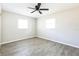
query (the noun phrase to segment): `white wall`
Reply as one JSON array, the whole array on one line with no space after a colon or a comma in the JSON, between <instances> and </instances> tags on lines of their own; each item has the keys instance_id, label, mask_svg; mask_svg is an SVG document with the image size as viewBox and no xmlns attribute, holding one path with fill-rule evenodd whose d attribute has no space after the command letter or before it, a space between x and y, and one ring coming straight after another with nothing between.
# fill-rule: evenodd
<instances>
[{"instance_id":1,"label":"white wall","mask_svg":"<svg viewBox=\"0 0 79 59\"><path fill-rule=\"evenodd\" d=\"M1 42L1 3L0 5L0 44Z\"/></svg>"},{"instance_id":2,"label":"white wall","mask_svg":"<svg viewBox=\"0 0 79 59\"><path fill-rule=\"evenodd\" d=\"M2 34L1 29L1 15L0 18L0 44L1 42L1 32Z\"/></svg>"},{"instance_id":3,"label":"white wall","mask_svg":"<svg viewBox=\"0 0 79 59\"><path fill-rule=\"evenodd\" d=\"M61 11L61 12L50 15L43 17L42 17L38 19L38 24L37 22L38 28L37 29L38 35L37 36L41 38L47 39L53 41L58 42L69 45L76 47L78 47L79 49L79 6L78 8L74 8L69 10ZM57 28L51 29L46 29L45 21L48 20L52 19L55 18L56 20L56 25L55 23L56 27Z\"/></svg>"},{"instance_id":4,"label":"white wall","mask_svg":"<svg viewBox=\"0 0 79 59\"><path fill-rule=\"evenodd\" d=\"M3 10L2 17L3 20L2 21L2 26L3 32L2 37L3 35L2 40L2 44L5 43L11 42L24 39L35 37L35 20L32 18L31 18L24 16L12 13L4 11ZM19 29L18 26L18 21L19 19L23 19L28 21L28 28L26 29Z\"/></svg>"}]
</instances>

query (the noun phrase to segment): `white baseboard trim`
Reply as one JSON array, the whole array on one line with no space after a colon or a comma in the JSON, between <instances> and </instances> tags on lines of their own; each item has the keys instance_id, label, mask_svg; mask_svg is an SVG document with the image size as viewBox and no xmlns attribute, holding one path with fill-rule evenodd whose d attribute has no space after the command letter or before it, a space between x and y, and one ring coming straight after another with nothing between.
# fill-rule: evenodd
<instances>
[{"instance_id":1,"label":"white baseboard trim","mask_svg":"<svg viewBox=\"0 0 79 59\"><path fill-rule=\"evenodd\" d=\"M59 43L66 45L77 48L79 48L79 46L72 45L67 43L62 42L50 39L50 40L51 41ZM38 36L38 38L45 39L45 40L49 40L48 38Z\"/></svg>"},{"instance_id":2,"label":"white baseboard trim","mask_svg":"<svg viewBox=\"0 0 79 59\"><path fill-rule=\"evenodd\" d=\"M51 41L59 43L66 45L77 48L79 48L79 46L72 45L67 43L62 42L50 39L50 42ZM28 37L30 38L19 39L11 41L0 43L0 45L1 45L13 42L22 40L34 38L36 37ZM49 40L48 38L44 37L37 36L39 37L37 38L43 38L41 39Z\"/></svg>"},{"instance_id":3,"label":"white baseboard trim","mask_svg":"<svg viewBox=\"0 0 79 59\"><path fill-rule=\"evenodd\" d=\"M28 38L24 38L11 41L5 42L0 43L0 45L1 45L14 42L22 40L34 38L35 37L30 37Z\"/></svg>"}]
</instances>

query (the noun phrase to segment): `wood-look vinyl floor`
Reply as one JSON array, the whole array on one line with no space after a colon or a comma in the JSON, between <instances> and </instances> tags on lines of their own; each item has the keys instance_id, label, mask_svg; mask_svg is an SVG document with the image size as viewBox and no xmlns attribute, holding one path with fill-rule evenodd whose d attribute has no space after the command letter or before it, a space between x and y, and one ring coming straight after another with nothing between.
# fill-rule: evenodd
<instances>
[{"instance_id":1,"label":"wood-look vinyl floor","mask_svg":"<svg viewBox=\"0 0 79 59\"><path fill-rule=\"evenodd\" d=\"M18 41L11 43L5 44L1 46L1 50L0 51L2 56L79 56L79 49L77 48L72 47L58 43L51 41L39 38L30 38L32 39L27 39Z\"/></svg>"}]
</instances>

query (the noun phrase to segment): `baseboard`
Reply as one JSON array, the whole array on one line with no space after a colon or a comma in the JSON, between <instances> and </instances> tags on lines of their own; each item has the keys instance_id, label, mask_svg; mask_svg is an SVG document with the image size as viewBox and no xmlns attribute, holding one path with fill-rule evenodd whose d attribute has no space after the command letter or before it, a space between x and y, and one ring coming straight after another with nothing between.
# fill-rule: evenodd
<instances>
[{"instance_id":1,"label":"baseboard","mask_svg":"<svg viewBox=\"0 0 79 59\"><path fill-rule=\"evenodd\" d=\"M51 41L59 43L66 45L77 48L79 48L79 46L72 45L67 43L62 42L50 39L50 40ZM38 38L45 39L45 40L49 40L48 38L38 36Z\"/></svg>"},{"instance_id":2,"label":"baseboard","mask_svg":"<svg viewBox=\"0 0 79 59\"><path fill-rule=\"evenodd\" d=\"M0 45L1 45L13 42L22 40L34 38L39 38L47 40L49 40L49 39L45 37L41 37L39 36L37 37L32 37L21 39L19 39L11 41L0 43ZM77 48L79 48L79 46L72 45L67 43L65 43L58 41L50 39L50 41L56 42L59 43L66 45Z\"/></svg>"},{"instance_id":3,"label":"baseboard","mask_svg":"<svg viewBox=\"0 0 79 59\"><path fill-rule=\"evenodd\" d=\"M27 39L36 38L34 37L30 37L28 38L24 38L11 41L5 42L0 43L0 45L1 45L14 42Z\"/></svg>"}]
</instances>

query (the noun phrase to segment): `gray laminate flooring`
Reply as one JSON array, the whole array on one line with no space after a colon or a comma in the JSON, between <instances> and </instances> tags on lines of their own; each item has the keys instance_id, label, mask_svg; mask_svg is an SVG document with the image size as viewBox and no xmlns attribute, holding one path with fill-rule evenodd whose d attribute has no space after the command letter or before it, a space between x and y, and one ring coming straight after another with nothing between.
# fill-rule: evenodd
<instances>
[{"instance_id":1,"label":"gray laminate flooring","mask_svg":"<svg viewBox=\"0 0 79 59\"><path fill-rule=\"evenodd\" d=\"M1 50L1 55L4 56L79 56L79 49L77 48L72 47L58 43L51 41L39 38L30 38L32 39L28 39L17 41L15 42L2 45L1 49L0 52Z\"/></svg>"}]
</instances>

